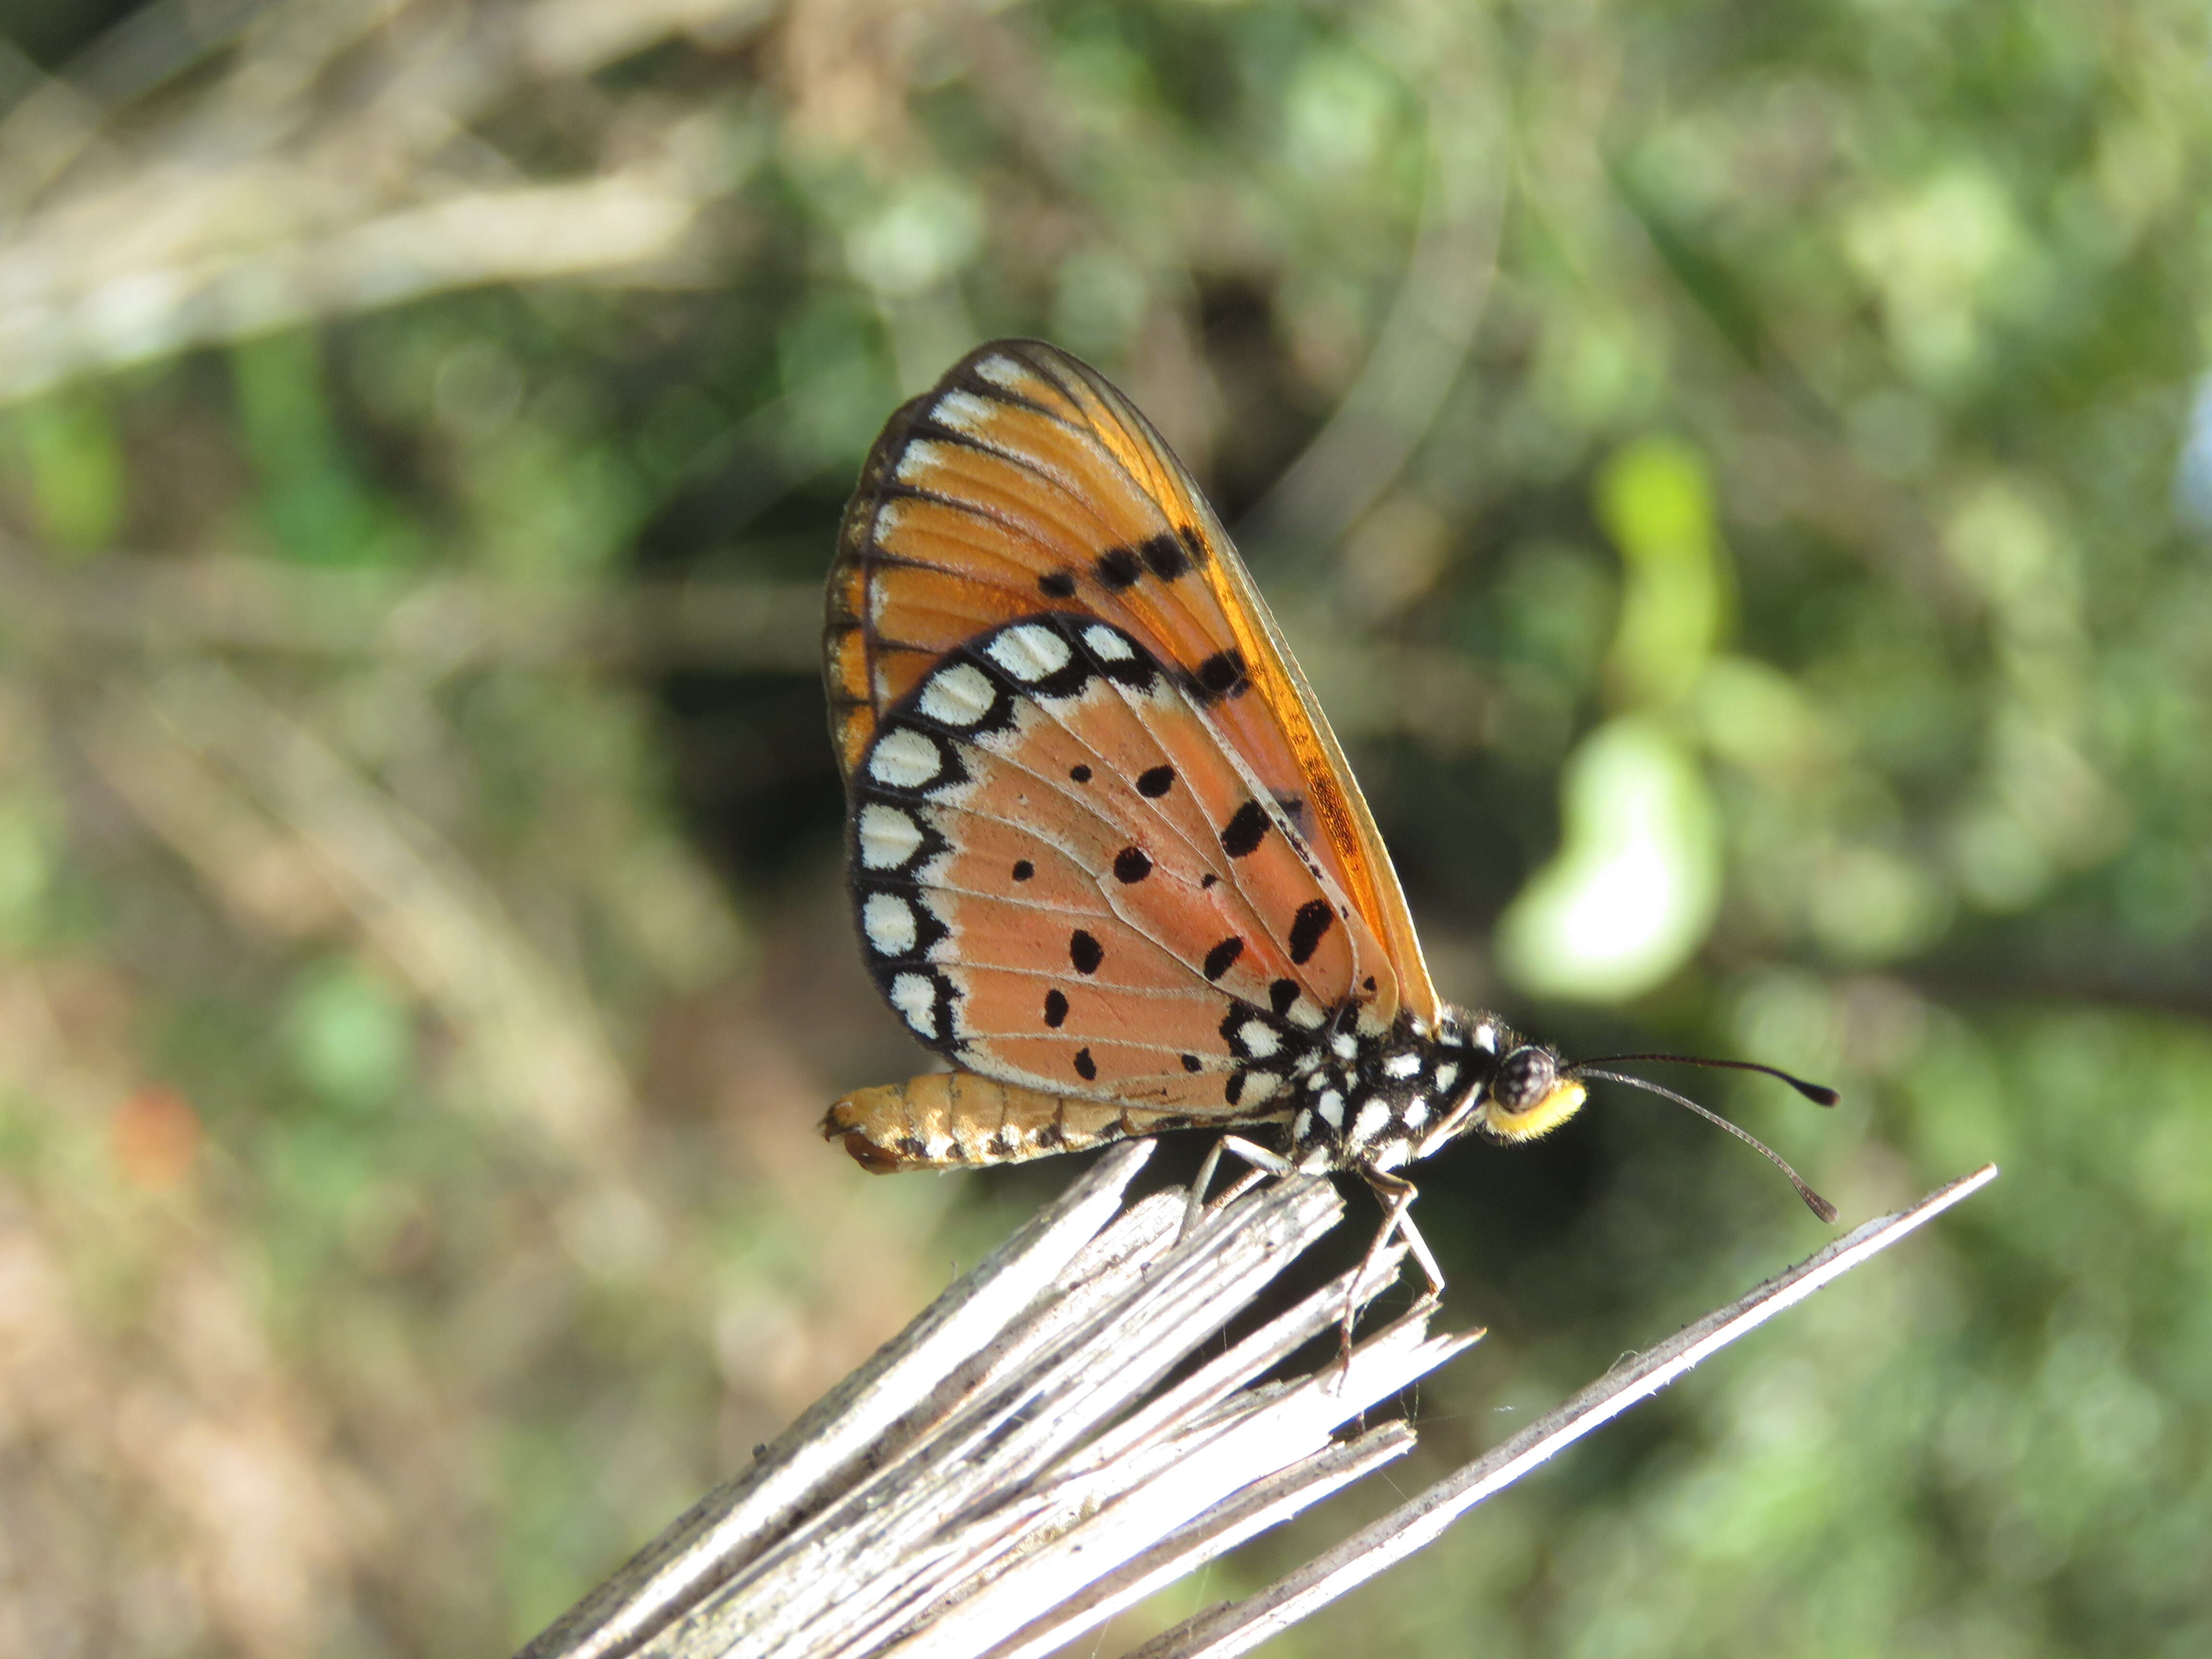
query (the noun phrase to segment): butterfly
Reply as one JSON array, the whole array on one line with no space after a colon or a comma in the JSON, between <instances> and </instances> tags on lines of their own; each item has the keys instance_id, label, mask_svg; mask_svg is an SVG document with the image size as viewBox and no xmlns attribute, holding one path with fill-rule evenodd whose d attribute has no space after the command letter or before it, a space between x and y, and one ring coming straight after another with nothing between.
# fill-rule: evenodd
<instances>
[{"instance_id":1,"label":"butterfly","mask_svg":"<svg viewBox=\"0 0 2212 1659\"><path fill-rule=\"evenodd\" d=\"M1470 1133L1508 1142L1542 1136L1577 1111L1592 1073L1487 1013L1453 1008L1435 990L1397 875L1340 747L1250 575L1193 479L1135 406L1095 369L1045 343L1010 339L979 347L891 416L861 470L829 580L824 653L832 737L848 793L848 872L866 963L890 1008L953 1069L845 1095L829 1109L823 1133L876 1172L1017 1161L1178 1128L1268 1127L1287 1137L1281 1153L1237 1137L1235 1150L1265 1169L1364 1176L1437 1289L1443 1278L1407 1213L1415 1189L1396 1171Z\"/></svg>"}]
</instances>

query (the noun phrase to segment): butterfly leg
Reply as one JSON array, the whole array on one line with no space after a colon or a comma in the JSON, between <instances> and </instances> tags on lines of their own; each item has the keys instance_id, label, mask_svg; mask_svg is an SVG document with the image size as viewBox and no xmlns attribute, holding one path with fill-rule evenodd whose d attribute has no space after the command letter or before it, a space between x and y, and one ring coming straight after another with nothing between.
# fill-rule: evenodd
<instances>
[{"instance_id":1,"label":"butterfly leg","mask_svg":"<svg viewBox=\"0 0 2212 1659\"><path fill-rule=\"evenodd\" d=\"M1191 1185L1176 1242L1180 1243L1194 1230L1204 1210L1205 1196L1224 1152L1234 1152L1251 1167L1265 1174L1278 1176L1294 1172L1291 1162L1267 1148L1237 1136L1224 1134L1209 1151Z\"/></svg>"},{"instance_id":2,"label":"butterfly leg","mask_svg":"<svg viewBox=\"0 0 2212 1659\"><path fill-rule=\"evenodd\" d=\"M1402 1237L1428 1281L1427 1298L1435 1298L1444 1287L1443 1275L1435 1256L1412 1219L1409 1208L1419 1194L1413 1182L1392 1173L1370 1169L1360 1171L1385 1207L1385 1224L1368 1254L1370 1261L1385 1247L1393 1233Z\"/></svg>"},{"instance_id":3,"label":"butterfly leg","mask_svg":"<svg viewBox=\"0 0 2212 1659\"><path fill-rule=\"evenodd\" d=\"M1348 1373L1358 1305L1357 1289L1394 1237L1402 1237L1429 1283L1424 1301L1433 1300L1443 1289L1443 1276L1433 1254L1411 1218L1410 1207L1419 1191L1412 1182L1387 1171L1366 1166L1358 1171L1383 1205L1384 1220L1365 1254L1347 1295L1340 1325L1340 1361L1344 1372Z\"/></svg>"}]
</instances>

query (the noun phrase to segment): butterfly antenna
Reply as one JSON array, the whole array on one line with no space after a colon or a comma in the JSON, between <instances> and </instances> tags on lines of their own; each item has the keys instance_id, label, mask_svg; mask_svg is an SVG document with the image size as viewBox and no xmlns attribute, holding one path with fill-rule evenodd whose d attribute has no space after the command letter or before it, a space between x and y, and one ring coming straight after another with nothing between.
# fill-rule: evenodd
<instances>
[{"instance_id":1,"label":"butterfly antenna","mask_svg":"<svg viewBox=\"0 0 2212 1659\"><path fill-rule=\"evenodd\" d=\"M1616 1072L1595 1069L1589 1065L1577 1065L1567 1073L1577 1079L1592 1078L1612 1081L1650 1092L1674 1102L1721 1128L1758 1151L1785 1175L1806 1206L1825 1223L1835 1223L1838 1213L1836 1208L1802 1180L1787 1161L1766 1145L1734 1122L1681 1094L1651 1081ZM1748 1066L1748 1069L1770 1071L1773 1068Z\"/></svg>"},{"instance_id":2,"label":"butterfly antenna","mask_svg":"<svg viewBox=\"0 0 2212 1659\"><path fill-rule=\"evenodd\" d=\"M1823 1107L1834 1107L1841 1097L1835 1089L1811 1082L1771 1065L1739 1060L1711 1058L1660 1053L1644 1053L1596 1057L1589 1065L1609 1065L1625 1062L1655 1062L1676 1063L1703 1067L1733 1069L1763 1073L1784 1082L1808 1100ZM1584 1071L1588 1067L1577 1066L1575 1071Z\"/></svg>"}]
</instances>

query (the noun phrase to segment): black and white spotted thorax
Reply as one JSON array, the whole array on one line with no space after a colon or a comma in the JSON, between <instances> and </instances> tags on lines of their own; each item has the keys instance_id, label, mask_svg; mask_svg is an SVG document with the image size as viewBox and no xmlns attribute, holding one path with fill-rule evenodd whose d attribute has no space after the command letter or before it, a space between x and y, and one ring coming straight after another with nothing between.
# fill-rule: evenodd
<instances>
[{"instance_id":1,"label":"black and white spotted thorax","mask_svg":"<svg viewBox=\"0 0 2212 1659\"><path fill-rule=\"evenodd\" d=\"M1335 1023L1291 1068L1291 1162L1304 1172L1394 1169L1429 1157L1451 1140L1478 1128L1510 1139L1514 1117L1558 1095L1565 1064L1553 1050L1527 1042L1490 1014L1449 1010L1433 1023L1404 1012L1380 1035L1364 1035L1349 1018Z\"/></svg>"}]
</instances>

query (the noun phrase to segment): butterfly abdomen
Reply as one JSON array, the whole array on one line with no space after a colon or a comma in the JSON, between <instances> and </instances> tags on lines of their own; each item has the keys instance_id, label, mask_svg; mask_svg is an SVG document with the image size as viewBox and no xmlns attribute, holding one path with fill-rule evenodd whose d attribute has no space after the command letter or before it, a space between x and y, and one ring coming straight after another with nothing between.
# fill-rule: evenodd
<instances>
[{"instance_id":1,"label":"butterfly abdomen","mask_svg":"<svg viewBox=\"0 0 2212 1659\"><path fill-rule=\"evenodd\" d=\"M832 1105L822 1125L825 1138L842 1139L848 1154L877 1174L931 1168L945 1169L1015 1161L1086 1149L1127 1138L1189 1127L1192 1120L1181 1115L1047 1094L968 1073L928 1073L902 1084L865 1089L845 1097Z\"/></svg>"}]
</instances>

